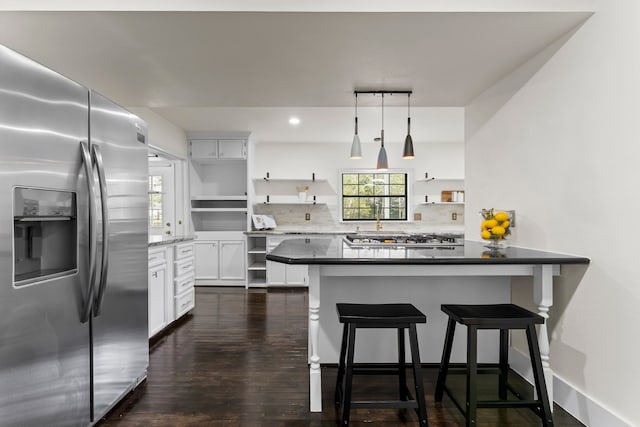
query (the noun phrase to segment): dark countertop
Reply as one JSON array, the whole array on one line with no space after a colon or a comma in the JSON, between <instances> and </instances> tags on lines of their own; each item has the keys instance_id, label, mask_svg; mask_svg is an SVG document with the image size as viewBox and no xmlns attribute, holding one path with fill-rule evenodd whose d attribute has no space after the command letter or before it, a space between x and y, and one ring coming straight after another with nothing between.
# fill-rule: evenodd
<instances>
[{"instance_id":1,"label":"dark countertop","mask_svg":"<svg viewBox=\"0 0 640 427\"><path fill-rule=\"evenodd\" d=\"M358 265L369 264L391 265L396 264L460 265L511 264L587 264L591 261L585 257L514 247L510 247L496 251L492 251L485 247L485 243L465 240L463 246L459 246L452 249L438 249L395 246L369 248L363 245L351 246L340 236L326 236L285 240L266 256L267 260L290 264Z\"/></svg>"},{"instance_id":2,"label":"dark countertop","mask_svg":"<svg viewBox=\"0 0 640 427\"><path fill-rule=\"evenodd\" d=\"M194 236L189 235L183 236L151 236L150 234L148 246L150 247L154 246L167 245L184 241L194 240Z\"/></svg>"}]
</instances>

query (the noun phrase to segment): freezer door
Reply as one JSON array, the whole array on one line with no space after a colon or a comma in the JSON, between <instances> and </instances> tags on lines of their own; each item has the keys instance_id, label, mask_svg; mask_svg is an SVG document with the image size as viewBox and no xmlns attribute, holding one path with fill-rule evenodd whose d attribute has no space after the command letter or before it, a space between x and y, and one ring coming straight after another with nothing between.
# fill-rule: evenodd
<instances>
[{"instance_id":1,"label":"freezer door","mask_svg":"<svg viewBox=\"0 0 640 427\"><path fill-rule=\"evenodd\" d=\"M82 162L80 141L88 139L88 90L48 69L0 45L0 225L0 303L0 424L15 426L87 426L90 421L90 389L89 324L80 322L88 279L88 210L87 181ZM57 204L72 207L64 212L52 208ZM65 224L53 224L66 214ZM43 212L51 208L51 218L47 219ZM13 203L23 203L13 214Z\"/></svg>"},{"instance_id":2,"label":"freezer door","mask_svg":"<svg viewBox=\"0 0 640 427\"><path fill-rule=\"evenodd\" d=\"M98 234L98 283L92 324L93 338L93 370L94 416L97 421L125 394L145 378L148 365L148 299L147 295L148 229L148 175L146 135L146 125L137 117L95 92L91 92L90 123L90 133L92 149L96 163L96 176L101 175L105 178L103 196L108 220L106 224L100 219L97 227L107 235ZM106 246L108 258L101 257Z\"/></svg>"}]
</instances>

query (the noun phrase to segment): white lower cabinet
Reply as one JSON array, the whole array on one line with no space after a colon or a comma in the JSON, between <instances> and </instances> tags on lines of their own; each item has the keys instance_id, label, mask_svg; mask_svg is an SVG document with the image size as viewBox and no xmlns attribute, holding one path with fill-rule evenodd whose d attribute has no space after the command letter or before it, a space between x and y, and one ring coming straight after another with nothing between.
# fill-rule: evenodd
<instances>
[{"instance_id":1,"label":"white lower cabinet","mask_svg":"<svg viewBox=\"0 0 640 427\"><path fill-rule=\"evenodd\" d=\"M195 243L189 242L175 245L174 250L174 271L175 277L171 288L173 292L173 301L172 308L174 313L175 319L178 319L195 307L195 292L194 288L195 260Z\"/></svg>"},{"instance_id":2,"label":"white lower cabinet","mask_svg":"<svg viewBox=\"0 0 640 427\"><path fill-rule=\"evenodd\" d=\"M195 286L224 286L245 285L247 277L246 262L246 245L243 233L225 232L205 232L196 234L198 240L194 243L195 251Z\"/></svg>"},{"instance_id":3,"label":"white lower cabinet","mask_svg":"<svg viewBox=\"0 0 640 427\"><path fill-rule=\"evenodd\" d=\"M194 276L194 246L193 242L160 245L149 248L148 304L148 320L149 338L157 334L195 307Z\"/></svg>"},{"instance_id":4,"label":"white lower cabinet","mask_svg":"<svg viewBox=\"0 0 640 427\"><path fill-rule=\"evenodd\" d=\"M246 272L245 261L245 241L220 241L220 279L225 280L244 280Z\"/></svg>"},{"instance_id":5,"label":"white lower cabinet","mask_svg":"<svg viewBox=\"0 0 640 427\"><path fill-rule=\"evenodd\" d=\"M308 286L308 269L306 265L293 265L270 261L266 261L266 278L267 286ZM282 241L293 238L301 238L302 236L297 235L288 237L282 236L267 236L267 253L274 249Z\"/></svg>"},{"instance_id":6,"label":"white lower cabinet","mask_svg":"<svg viewBox=\"0 0 640 427\"><path fill-rule=\"evenodd\" d=\"M149 338L161 331L168 325L167 309L167 283L170 283L168 267L169 256L165 247L149 251L148 295L148 330Z\"/></svg>"},{"instance_id":7,"label":"white lower cabinet","mask_svg":"<svg viewBox=\"0 0 640 427\"><path fill-rule=\"evenodd\" d=\"M219 256L218 241L199 241L194 244L195 248L195 279L204 279L217 280L219 277Z\"/></svg>"}]
</instances>

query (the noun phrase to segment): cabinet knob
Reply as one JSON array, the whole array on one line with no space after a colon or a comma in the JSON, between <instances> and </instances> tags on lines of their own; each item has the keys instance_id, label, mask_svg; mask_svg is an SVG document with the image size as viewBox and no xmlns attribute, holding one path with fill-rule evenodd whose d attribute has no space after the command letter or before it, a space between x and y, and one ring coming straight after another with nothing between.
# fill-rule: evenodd
<instances>
[{"instance_id":1,"label":"cabinet knob","mask_svg":"<svg viewBox=\"0 0 640 427\"><path fill-rule=\"evenodd\" d=\"M158 277L158 272L153 272L153 277L156 278Z\"/></svg>"}]
</instances>

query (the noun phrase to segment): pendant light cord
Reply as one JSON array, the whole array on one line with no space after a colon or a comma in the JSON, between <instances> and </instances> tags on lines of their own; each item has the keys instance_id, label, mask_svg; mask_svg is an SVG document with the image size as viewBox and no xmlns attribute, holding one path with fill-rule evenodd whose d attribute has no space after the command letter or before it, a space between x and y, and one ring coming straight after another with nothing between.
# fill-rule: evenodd
<instances>
[{"instance_id":1,"label":"pendant light cord","mask_svg":"<svg viewBox=\"0 0 640 427\"><path fill-rule=\"evenodd\" d=\"M355 135L358 135L358 109L357 111L358 103L358 94L356 91L355 96Z\"/></svg>"},{"instance_id":2,"label":"pendant light cord","mask_svg":"<svg viewBox=\"0 0 640 427\"><path fill-rule=\"evenodd\" d=\"M381 139L381 147L384 147L384 93L381 94L382 98L382 109L381 107L382 113L382 120Z\"/></svg>"},{"instance_id":3,"label":"pendant light cord","mask_svg":"<svg viewBox=\"0 0 640 427\"><path fill-rule=\"evenodd\" d=\"M408 136L410 133L411 120L410 117L410 99L411 93L407 94L408 100Z\"/></svg>"}]
</instances>

